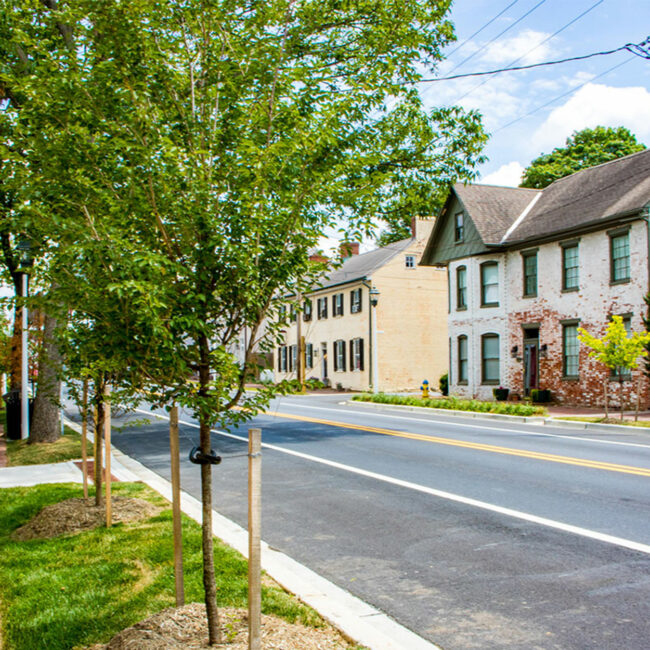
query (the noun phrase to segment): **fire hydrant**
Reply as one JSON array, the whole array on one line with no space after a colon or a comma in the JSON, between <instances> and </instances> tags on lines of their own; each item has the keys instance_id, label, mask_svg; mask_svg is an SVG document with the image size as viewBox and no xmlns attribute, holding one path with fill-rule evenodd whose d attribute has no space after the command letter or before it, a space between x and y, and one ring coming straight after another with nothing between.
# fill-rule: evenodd
<instances>
[{"instance_id":1,"label":"fire hydrant","mask_svg":"<svg viewBox=\"0 0 650 650\"><path fill-rule=\"evenodd\" d=\"M422 398L428 398L429 396L429 384L428 380L425 379L422 383L421 388L420 386L422 393Z\"/></svg>"}]
</instances>

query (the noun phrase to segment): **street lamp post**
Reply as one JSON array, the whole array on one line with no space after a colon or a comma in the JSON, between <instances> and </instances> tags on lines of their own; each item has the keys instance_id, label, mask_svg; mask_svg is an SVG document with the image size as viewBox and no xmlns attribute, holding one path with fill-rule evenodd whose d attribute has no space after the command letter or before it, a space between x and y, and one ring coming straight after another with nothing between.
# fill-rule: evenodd
<instances>
[{"instance_id":1,"label":"street lamp post","mask_svg":"<svg viewBox=\"0 0 650 650\"><path fill-rule=\"evenodd\" d=\"M22 279L22 290L23 302L22 309L21 370L21 439L27 439L29 435L29 406L28 383L28 313L27 302L29 287L29 270L33 261L30 254L30 246L29 241L25 239L21 239L17 245L17 249L22 253L21 257Z\"/></svg>"},{"instance_id":2,"label":"street lamp post","mask_svg":"<svg viewBox=\"0 0 650 650\"><path fill-rule=\"evenodd\" d=\"M371 354L372 376L372 392L375 393L378 391L378 383L377 338L377 330L376 309L378 302L378 298L380 294L379 290L374 285L369 291L371 310Z\"/></svg>"}]
</instances>

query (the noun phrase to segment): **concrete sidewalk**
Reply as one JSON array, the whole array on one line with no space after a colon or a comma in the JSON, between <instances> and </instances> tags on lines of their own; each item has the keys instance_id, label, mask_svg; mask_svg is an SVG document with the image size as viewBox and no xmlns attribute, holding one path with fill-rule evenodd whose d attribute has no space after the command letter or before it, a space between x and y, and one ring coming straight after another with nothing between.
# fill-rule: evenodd
<instances>
[{"instance_id":1,"label":"concrete sidewalk","mask_svg":"<svg viewBox=\"0 0 650 650\"><path fill-rule=\"evenodd\" d=\"M262 568L277 582L319 613L352 640L373 650L441 650L437 647L394 621L377 609L330 582L293 559L262 542ZM71 461L53 464L0 468L0 488L64 482L82 483L81 470ZM111 457L111 474L121 481L142 481L171 502L172 496L171 484L167 481L135 460L114 448ZM248 534L246 530L213 510L213 534L241 553L244 557L248 557ZM181 494L181 510L200 525L202 508L200 501L183 490ZM69 427L80 430L74 422L65 421Z\"/></svg>"}]
</instances>

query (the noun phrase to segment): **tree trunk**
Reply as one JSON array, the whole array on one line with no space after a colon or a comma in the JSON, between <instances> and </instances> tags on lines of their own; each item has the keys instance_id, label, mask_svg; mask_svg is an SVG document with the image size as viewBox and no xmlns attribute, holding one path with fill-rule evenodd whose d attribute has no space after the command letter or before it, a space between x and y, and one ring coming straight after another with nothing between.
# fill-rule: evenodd
<instances>
[{"instance_id":1,"label":"tree trunk","mask_svg":"<svg viewBox=\"0 0 650 650\"><path fill-rule=\"evenodd\" d=\"M33 419L30 428L30 442L53 442L60 438L59 407L60 389L61 383L58 375L61 368L61 356L57 345L54 340L54 333L56 326L55 318L45 314L42 346L39 358L37 395L34 402Z\"/></svg>"},{"instance_id":2,"label":"tree trunk","mask_svg":"<svg viewBox=\"0 0 650 650\"><path fill-rule=\"evenodd\" d=\"M624 413L625 403L624 394L623 379L621 375L619 379L619 384L620 402L621 402L620 406L621 410L620 415L620 420L623 421L624 419Z\"/></svg>"},{"instance_id":3,"label":"tree trunk","mask_svg":"<svg viewBox=\"0 0 650 650\"><path fill-rule=\"evenodd\" d=\"M216 585L213 546L212 517L212 485L211 464L201 464L202 523L203 580L205 595L205 601L210 645L215 645L221 642L221 638L216 593ZM199 342L201 357L201 362L199 370L199 395L206 397L209 383L209 345L206 337L202 336ZM210 427L207 414L202 413L200 417L200 444L203 454L210 454L211 446Z\"/></svg>"},{"instance_id":4,"label":"tree trunk","mask_svg":"<svg viewBox=\"0 0 650 650\"><path fill-rule=\"evenodd\" d=\"M609 404L608 399L609 401L608 386L609 382L607 377L606 376L604 383L605 408L605 419L608 420L609 418Z\"/></svg>"},{"instance_id":5,"label":"tree trunk","mask_svg":"<svg viewBox=\"0 0 650 650\"><path fill-rule=\"evenodd\" d=\"M104 424L104 403L103 399L104 393L104 382L96 382L96 406L94 424L94 472L95 494L95 505L99 507L103 503L102 494L102 440Z\"/></svg>"}]
</instances>

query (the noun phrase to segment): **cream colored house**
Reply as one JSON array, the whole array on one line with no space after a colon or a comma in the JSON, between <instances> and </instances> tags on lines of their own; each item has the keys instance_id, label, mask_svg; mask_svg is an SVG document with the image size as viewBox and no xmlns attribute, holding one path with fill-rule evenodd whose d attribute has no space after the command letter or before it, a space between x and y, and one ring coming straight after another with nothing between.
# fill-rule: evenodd
<instances>
[{"instance_id":1,"label":"cream colored house","mask_svg":"<svg viewBox=\"0 0 650 650\"><path fill-rule=\"evenodd\" d=\"M276 381L297 378L300 340L304 340L305 378L317 378L332 386L346 389L388 391L417 389L426 378L434 388L448 367L447 317L448 306L446 273L443 269L419 266L420 259L434 223L434 219L416 219L412 237L360 255L356 244L351 247L351 254L338 269L331 272L316 288L303 298L302 311L296 315L286 330L285 343L276 349L274 363Z\"/></svg>"}]
</instances>

